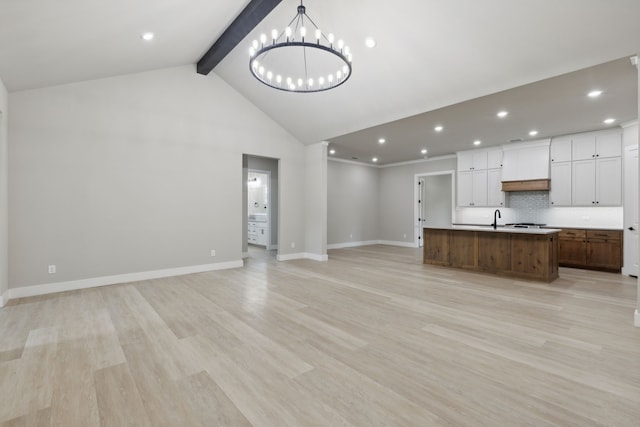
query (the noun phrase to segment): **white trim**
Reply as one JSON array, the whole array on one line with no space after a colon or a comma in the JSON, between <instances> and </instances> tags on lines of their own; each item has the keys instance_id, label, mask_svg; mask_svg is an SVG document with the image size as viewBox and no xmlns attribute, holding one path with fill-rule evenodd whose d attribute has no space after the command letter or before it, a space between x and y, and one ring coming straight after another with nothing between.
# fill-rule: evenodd
<instances>
[{"instance_id":1,"label":"white trim","mask_svg":"<svg viewBox=\"0 0 640 427\"><path fill-rule=\"evenodd\" d=\"M372 240L370 241L346 242L342 243L331 244L327 245L327 249L337 249L364 246L377 244L380 242L377 240Z\"/></svg>"},{"instance_id":2,"label":"white trim","mask_svg":"<svg viewBox=\"0 0 640 427\"><path fill-rule=\"evenodd\" d=\"M637 120L638 119L627 122L621 123L620 124L619 126L622 128L626 128L631 127L637 125L638 125L639 121Z\"/></svg>"},{"instance_id":3,"label":"white trim","mask_svg":"<svg viewBox=\"0 0 640 427\"><path fill-rule=\"evenodd\" d=\"M92 288L109 285L155 279L210 271L243 267L245 263L241 260L211 264L199 265L133 273L98 277L78 280L37 285L9 289L9 293L7 301L11 299L35 296L67 291Z\"/></svg>"},{"instance_id":4,"label":"white trim","mask_svg":"<svg viewBox=\"0 0 640 427\"><path fill-rule=\"evenodd\" d=\"M4 306L6 304L4 303L9 301L8 294L8 290L1 294L0 295L0 308Z\"/></svg>"},{"instance_id":5,"label":"white trim","mask_svg":"<svg viewBox=\"0 0 640 427\"><path fill-rule=\"evenodd\" d=\"M457 157L454 155L445 155L441 156L437 156L432 158L426 158L422 159L399 162L382 165L376 165L357 161L342 159L331 157L327 157L328 160L338 162L356 165L369 167L378 169L392 167L402 166L412 164L430 162L435 161L439 161L453 158Z\"/></svg>"},{"instance_id":6,"label":"white trim","mask_svg":"<svg viewBox=\"0 0 640 427\"><path fill-rule=\"evenodd\" d=\"M295 253L293 254L283 254L285 255L278 254L276 257L277 261L286 261L300 259L304 259L305 257L305 253Z\"/></svg>"},{"instance_id":7,"label":"white trim","mask_svg":"<svg viewBox=\"0 0 640 427\"><path fill-rule=\"evenodd\" d=\"M636 308L634 315L634 326L639 327L640 327L640 311L637 309Z\"/></svg>"},{"instance_id":8,"label":"white trim","mask_svg":"<svg viewBox=\"0 0 640 427\"><path fill-rule=\"evenodd\" d=\"M301 259L309 259L322 262L324 261L328 261L328 255L326 254L322 255L309 253L297 253L293 254L277 255L276 257L277 261L287 261Z\"/></svg>"},{"instance_id":9,"label":"white trim","mask_svg":"<svg viewBox=\"0 0 640 427\"><path fill-rule=\"evenodd\" d=\"M437 156L432 158L427 158L415 160L400 162L377 166L380 168L386 168L391 167L402 166L412 164L444 160L449 159L456 158L456 155L445 155L441 156Z\"/></svg>"},{"instance_id":10,"label":"white trim","mask_svg":"<svg viewBox=\"0 0 640 427\"><path fill-rule=\"evenodd\" d=\"M406 247L413 248L417 248L418 246L416 242L410 242L394 241L380 240L379 239L378 244L394 246Z\"/></svg>"},{"instance_id":11,"label":"white trim","mask_svg":"<svg viewBox=\"0 0 640 427\"><path fill-rule=\"evenodd\" d=\"M327 157L327 160L337 162L350 164L369 167L374 168L380 168L380 166L351 160L342 159L330 157Z\"/></svg>"},{"instance_id":12,"label":"white trim","mask_svg":"<svg viewBox=\"0 0 640 427\"><path fill-rule=\"evenodd\" d=\"M503 152L504 151L517 150L526 147L549 147L551 142L552 138L547 138L531 141L527 141L511 143L507 145L502 145Z\"/></svg>"},{"instance_id":13,"label":"white trim","mask_svg":"<svg viewBox=\"0 0 640 427\"><path fill-rule=\"evenodd\" d=\"M320 254L306 253L304 254L306 259L310 259L315 261L324 262L328 261L328 255L326 254Z\"/></svg>"}]
</instances>

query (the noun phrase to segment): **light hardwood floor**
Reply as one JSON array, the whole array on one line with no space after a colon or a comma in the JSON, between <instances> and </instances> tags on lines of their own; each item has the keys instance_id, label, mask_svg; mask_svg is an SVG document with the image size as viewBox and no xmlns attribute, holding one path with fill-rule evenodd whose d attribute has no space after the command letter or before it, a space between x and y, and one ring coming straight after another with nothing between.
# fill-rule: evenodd
<instances>
[{"instance_id":1,"label":"light hardwood floor","mask_svg":"<svg viewBox=\"0 0 640 427\"><path fill-rule=\"evenodd\" d=\"M4 426L223 426L551 426L640 426L640 329L632 326L636 291L635 280L615 274L561 269L561 278L549 285L422 265L420 250L377 245L329 251L328 263L303 260L278 263L254 251L245 268L189 275L11 301L0 313L0 424Z\"/></svg>"}]
</instances>

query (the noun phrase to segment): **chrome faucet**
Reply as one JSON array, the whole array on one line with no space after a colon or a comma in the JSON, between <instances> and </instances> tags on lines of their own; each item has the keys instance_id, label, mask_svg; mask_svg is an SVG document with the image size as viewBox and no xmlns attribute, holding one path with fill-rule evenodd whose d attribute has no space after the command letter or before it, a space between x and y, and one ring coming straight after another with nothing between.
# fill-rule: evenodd
<instances>
[{"instance_id":1,"label":"chrome faucet","mask_svg":"<svg viewBox=\"0 0 640 427\"><path fill-rule=\"evenodd\" d=\"M501 214L499 209L496 209L494 212L494 220L492 224L491 224L495 230L496 228L497 230L497 218L501 218Z\"/></svg>"}]
</instances>

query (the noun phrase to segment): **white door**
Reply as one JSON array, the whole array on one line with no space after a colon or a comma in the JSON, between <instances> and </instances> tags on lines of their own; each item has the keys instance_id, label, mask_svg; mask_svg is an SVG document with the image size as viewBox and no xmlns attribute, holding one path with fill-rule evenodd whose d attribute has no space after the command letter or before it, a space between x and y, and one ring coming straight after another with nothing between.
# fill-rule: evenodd
<instances>
[{"instance_id":1,"label":"white door","mask_svg":"<svg viewBox=\"0 0 640 427\"><path fill-rule=\"evenodd\" d=\"M418 238L419 246L423 247L422 232L423 226L442 227L446 227L451 225L452 217L452 202L453 198L452 181L452 173L445 174L429 175L418 177L418 220L416 233Z\"/></svg>"},{"instance_id":2,"label":"white door","mask_svg":"<svg viewBox=\"0 0 640 427\"><path fill-rule=\"evenodd\" d=\"M638 215L638 178L639 180L638 171L639 164L638 155L638 145L625 147L625 178L624 183L625 187L624 191L625 195L624 202L624 261L622 271L624 275L638 276L639 267L638 262L639 262Z\"/></svg>"}]
</instances>

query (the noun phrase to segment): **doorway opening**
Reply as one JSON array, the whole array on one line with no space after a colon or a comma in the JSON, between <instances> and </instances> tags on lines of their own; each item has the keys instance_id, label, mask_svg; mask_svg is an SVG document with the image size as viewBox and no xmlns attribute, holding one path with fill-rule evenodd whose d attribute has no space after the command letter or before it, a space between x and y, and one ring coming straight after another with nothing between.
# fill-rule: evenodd
<instances>
[{"instance_id":1,"label":"doorway opening","mask_svg":"<svg viewBox=\"0 0 640 427\"><path fill-rule=\"evenodd\" d=\"M415 207L414 223L415 225L415 243L417 247L423 247L423 226L429 226L438 227L451 226L455 209L454 202L455 175L453 170L448 170L430 173L416 174L414 181Z\"/></svg>"},{"instance_id":2,"label":"doorway opening","mask_svg":"<svg viewBox=\"0 0 640 427\"><path fill-rule=\"evenodd\" d=\"M242 239L243 257L255 260L276 260L278 246L278 173L279 163L278 159L255 156L244 154L243 159L243 235Z\"/></svg>"}]
</instances>

